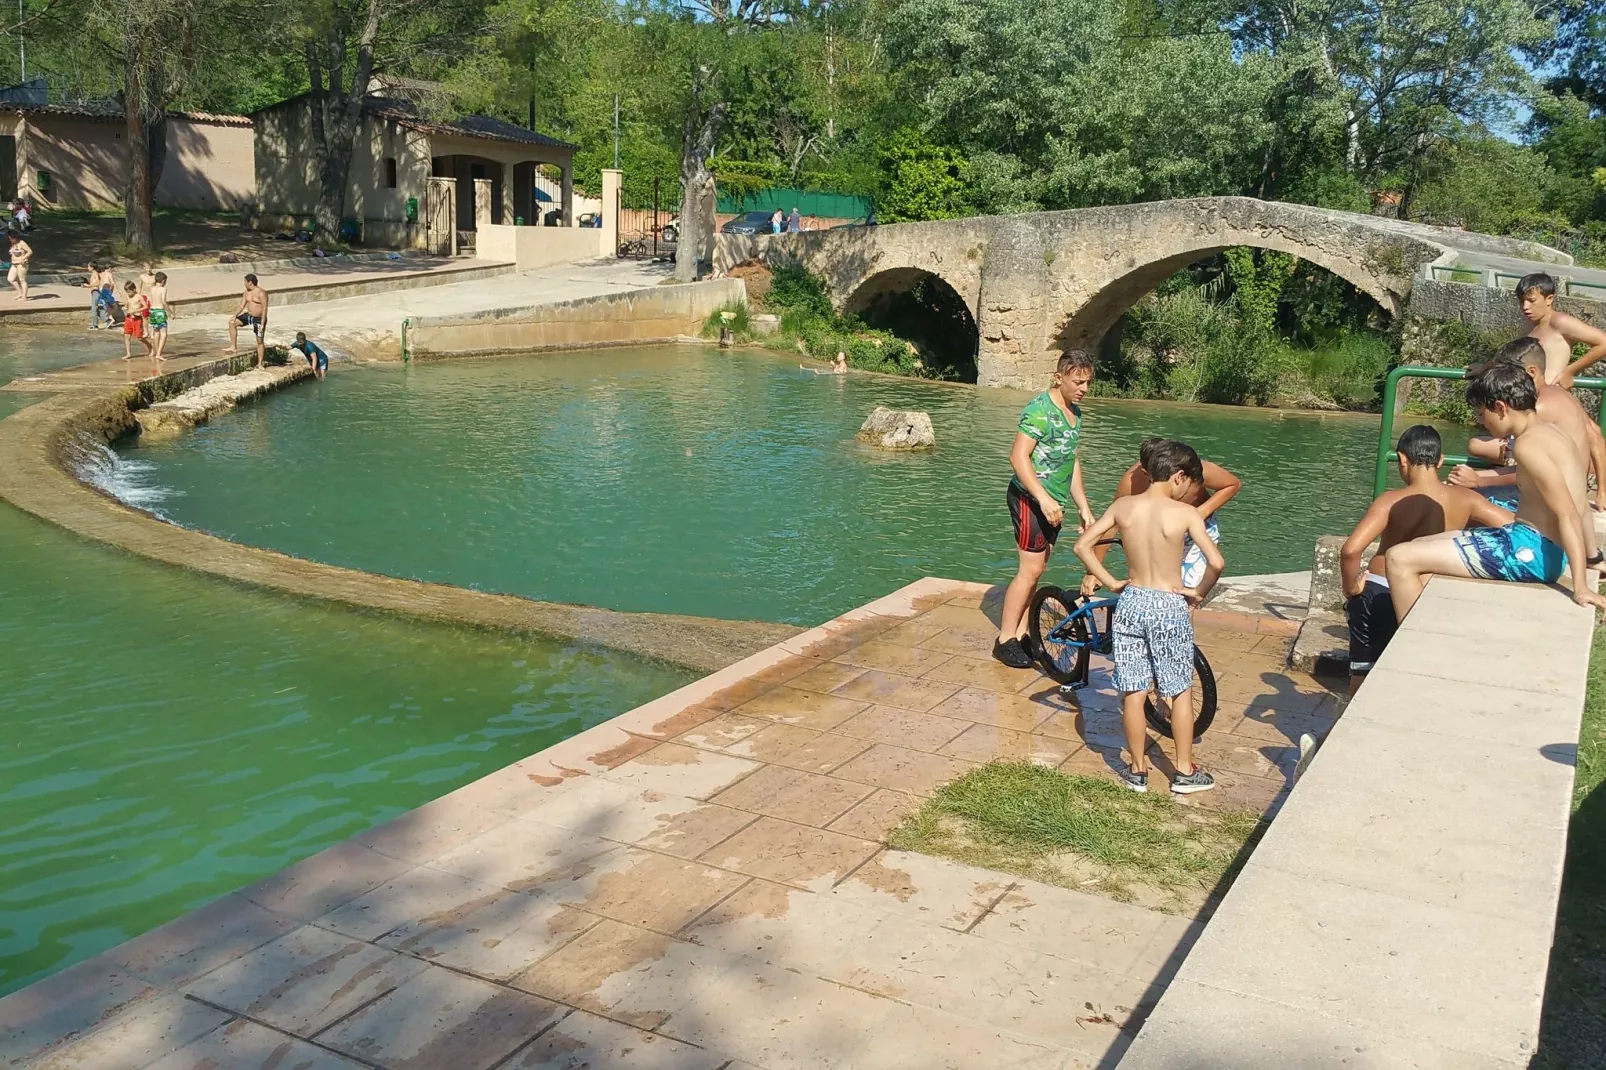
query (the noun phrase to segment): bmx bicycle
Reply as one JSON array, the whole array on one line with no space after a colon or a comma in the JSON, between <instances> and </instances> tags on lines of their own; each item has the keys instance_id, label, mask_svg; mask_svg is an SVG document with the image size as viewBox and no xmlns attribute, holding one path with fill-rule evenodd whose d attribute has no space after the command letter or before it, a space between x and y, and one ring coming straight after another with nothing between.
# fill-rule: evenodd
<instances>
[{"instance_id":1,"label":"bmx bicycle","mask_svg":"<svg viewBox=\"0 0 1606 1070\"><path fill-rule=\"evenodd\" d=\"M1034 594L1028 608L1028 627L1033 653L1044 673L1061 685L1060 692L1068 694L1087 686L1091 653L1112 656L1113 642L1111 623L1118 597L1086 598L1055 586L1042 586ZM1217 687L1213 671L1203 651L1195 644L1193 651L1194 681L1192 691L1195 715L1194 742L1198 742L1213 721L1217 711ZM1145 698L1145 714L1148 725L1170 739L1173 735L1169 703L1152 690Z\"/></svg>"}]
</instances>

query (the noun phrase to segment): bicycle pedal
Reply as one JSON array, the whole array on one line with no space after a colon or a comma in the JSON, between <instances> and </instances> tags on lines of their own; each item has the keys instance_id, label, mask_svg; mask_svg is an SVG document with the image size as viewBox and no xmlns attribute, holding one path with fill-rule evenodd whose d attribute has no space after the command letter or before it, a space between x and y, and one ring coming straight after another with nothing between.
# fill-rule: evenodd
<instances>
[{"instance_id":1,"label":"bicycle pedal","mask_svg":"<svg viewBox=\"0 0 1606 1070\"><path fill-rule=\"evenodd\" d=\"M1082 682L1065 684L1059 685L1059 693L1063 695L1070 695L1086 687L1088 683Z\"/></svg>"}]
</instances>

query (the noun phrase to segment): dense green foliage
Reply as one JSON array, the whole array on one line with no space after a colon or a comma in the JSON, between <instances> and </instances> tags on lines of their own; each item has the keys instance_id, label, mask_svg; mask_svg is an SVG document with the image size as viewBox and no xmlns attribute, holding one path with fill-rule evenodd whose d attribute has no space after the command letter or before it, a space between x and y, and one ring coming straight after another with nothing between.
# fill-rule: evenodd
<instances>
[{"instance_id":1,"label":"dense green foliage","mask_svg":"<svg viewBox=\"0 0 1606 1070\"><path fill-rule=\"evenodd\" d=\"M30 74L44 74L56 99L107 96L126 89L135 70L150 102L221 111L243 111L305 90L337 63L346 87L367 51L383 86L403 78L430 111L489 113L578 143L577 183L590 189L618 154L628 202L647 203L656 180L671 203L687 174L710 175L729 194L782 186L871 196L883 222L1102 205L1169 197L1246 194L1536 238L1565 248L1585 263L1606 263L1606 16L1588 0L1537 7L1519 0L1334 0L1315 6L1279 0L803 0L274 0L247 6L239 0L25 0ZM1133 310L1112 389L1212 400L1364 404L1383 349L1362 299L1320 271L1272 253L1232 250ZM922 293L874 315L931 360L932 347L910 333L925 318L949 326L942 294ZM842 324L818 308L811 339L828 350ZM16 51L0 50L0 78L16 70Z\"/></svg>"},{"instance_id":2,"label":"dense green foliage","mask_svg":"<svg viewBox=\"0 0 1606 1070\"><path fill-rule=\"evenodd\" d=\"M645 197L655 178L674 190L687 137L719 105L711 165L727 189L786 185L875 195L883 220L1108 204L1176 196L1240 193L1362 210L1384 196L1413 218L1503 232L1543 235L1606 258L1606 16L1585 0L1538 8L1517 0L1337 0L1314 7L1285 0L1037 0L821 0L785 4L772 0L290 0L201 6L193 0L26 0L29 74L46 76L56 99L110 96L124 89L129 56L162 74L161 94L182 107L244 112L309 87L308 47L341 39L354 57L367 16L375 15L374 74L439 82L432 109L488 112L578 142L581 185L613 163L615 99L628 197ZM0 78L18 74L15 49L0 50ZM136 26L160 28L159 48L144 49Z\"/></svg>"}]
</instances>

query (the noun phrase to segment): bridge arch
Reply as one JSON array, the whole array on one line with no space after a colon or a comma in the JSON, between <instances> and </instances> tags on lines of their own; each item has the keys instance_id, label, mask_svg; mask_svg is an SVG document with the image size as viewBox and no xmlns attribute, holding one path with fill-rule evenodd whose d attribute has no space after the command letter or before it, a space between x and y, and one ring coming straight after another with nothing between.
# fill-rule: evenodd
<instances>
[{"instance_id":1,"label":"bridge arch","mask_svg":"<svg viewBox=\"0 0 1606 1070\"><path fill-rule=\"evenodd\" d=\"M1102 277L1084 277L1083 296L1063 310L1057 329L1053 330L1053 349L1082 348L1095 351L1105 336L1136 303L1177 272L1197 262L1235 247L1250 247L1288 253L1324 269L1346 281L1358 291L1371 297L1391 319L1402 310L1404 298L1384 276L1350 257L1336 256L1321 247L1283 239L1273 240L1252 233L1241 240L1191 243L1133 266L1129 261L1123 273Z\"/></svg>"},{"instance_id":2,"label":"bridge arch","mask_svg":"<svg viewBox=\"0 0 1606 1070\"><path fill-rule=\"evenodd\" d=\"M858 318L870 326L885 328L912 342L929 369L946 378L976 382L980 334L971 301L941 273L921 267L905 266L880 269L858 281L839 302L841 314Z\"/></svg>"}]
</instances>

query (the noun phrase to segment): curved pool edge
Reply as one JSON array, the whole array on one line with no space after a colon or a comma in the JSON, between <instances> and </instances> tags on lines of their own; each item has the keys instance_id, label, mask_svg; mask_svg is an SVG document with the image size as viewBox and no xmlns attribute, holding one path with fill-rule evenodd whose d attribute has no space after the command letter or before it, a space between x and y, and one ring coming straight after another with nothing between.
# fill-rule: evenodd
<instances>
[{"instance_id":1,"label":"curved pool edge","mask_svg":"<svg viewBox=\"0 0 1606 1070\"><path fill-rule=\"evenodd\" d=\"M58 394L0 420L0 497L22 510L78 535L161 563L232 581L295 595L429 620L588 643L705 672L715 671L797 635L802 630L790 625L666 614L624 612L485 592L338 567L238 543L179 526L133 508L84 483L71 468L73 441L83 435L108 444L135 427L134 409L147 400L140 386L79 390Z\"/></svg>"}]
</instances>

